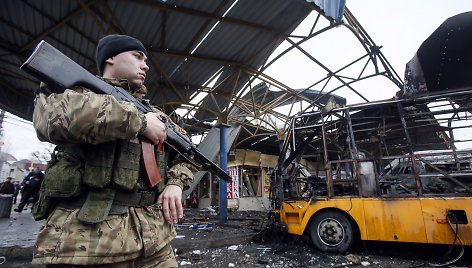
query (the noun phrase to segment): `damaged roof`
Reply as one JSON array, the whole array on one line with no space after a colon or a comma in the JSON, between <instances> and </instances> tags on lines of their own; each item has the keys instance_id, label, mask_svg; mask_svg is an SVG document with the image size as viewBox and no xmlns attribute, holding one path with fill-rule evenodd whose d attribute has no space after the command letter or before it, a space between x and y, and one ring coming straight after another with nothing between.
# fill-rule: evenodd
<instances>
[{"instance_id":1,"label":"damaged roof","mask_svg":"<svg viewBox=\"0 0 472 268\"><path fill-rule=\"evenodd\" d=\"M0 108L27 120L32 118L34 93L40 82L18 69L41 40L45 40L92 73L96 73L94 56L96 43L99 38L112 33L131 35L141 40L148 51L150 70L146 78L148 93L145 97L153 104L162 107L168 114L178 114L184 127L192 134L202 134L217 123L253 124L246 127L249 145L264 141L272 145L281 136L290 115L298 111L292 107L297 104L304 109L320 109L332 95L338 103L342 103L343 94L337 91L345 88L366 100L360 82L371 77L380 76L386 78L399 88L404 84L373 41L345 5L345 0L333 1L278 0L268 1L233 0L226 1L208 0L179 1L173 0L101 1L21 0L8 0L3 2L0 12L0 29L2 33L0 45ZM316 53L308 50L308 43L317 43L329 31L339 31L339 26L352 35L361 53L358 57L349 51L349 60L344 65L334 65L330 60L318 59ZM314 68L310 76L314 82L302 88L285 83L267 71L281 59L293 52L303 55L308 60L284 67L288 70ZM303 23L307 23L306 32L293 32ZM288 105L290 112L282 112L276 108ZM355 71L346 73L355 64L362 66ZM265 83L263 87L256 90L259 83ZM353 47L352 43L340 44ZM272 55L279 48L278 55ZM300 102L308 103L308 108ZM261 131L267 134L259 136Z\"/></svg>"},{"instance_id":2,"label":"damaged roof","mask_svg":"<svg viewBox=\"0 0 472 268\"><path fill-rule=\"evenodd\" d=\"M312 10L300 1L210 1L204 0L184 1L64 1L57 0L27 1L5 1L0 15L1 19L0 29L2 33L0 45L2 98L1 107L27 120L31 120L33 93L39 82L17 69L31 53L40 40L45 40L91 72L96 73L94 54L97 40L103 36L111 33L128 34L141 40L150 53L149 61L151 66L147 79L148 95L153 104L174 107L189 102L190 96L202 87L218 70L223 69L223 77L230 76L242 68L257 69L273 50ZM226 106L222 104L207 111L202 111L200 119L221 112L217 107ZM224 85L218 88L218 93L225 94L233 87L230 80Z\"/></svg>"}]
</instances>

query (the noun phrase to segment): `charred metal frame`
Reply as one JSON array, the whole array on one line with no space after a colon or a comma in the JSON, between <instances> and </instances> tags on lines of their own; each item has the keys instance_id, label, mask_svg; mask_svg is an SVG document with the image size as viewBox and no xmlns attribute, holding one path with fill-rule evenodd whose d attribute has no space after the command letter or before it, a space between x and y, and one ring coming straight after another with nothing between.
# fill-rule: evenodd
<instances>
[{"instance_id":1,"label":"charred metal frame","mask_svg":"<svg viewBox=\"0 0 472 268\"><path fill-rule=\"evenodd\" d=\"M274 208L279 208L282 201L290 200L306 200L319 198L350 197L413 197L438 196L472 196L472 150L470 145L471 139L458 139L457 131L472 129L472 124L470 116L472 95L472 89L459 89L415 97L414 99L401 99L372 102L332 109L329 113L315 112L305 113L291 117L287 136L284 142L276 170L272 175L271 196ZM319 167L325 168L320 172Z\"/></svg>"}]
</instances>

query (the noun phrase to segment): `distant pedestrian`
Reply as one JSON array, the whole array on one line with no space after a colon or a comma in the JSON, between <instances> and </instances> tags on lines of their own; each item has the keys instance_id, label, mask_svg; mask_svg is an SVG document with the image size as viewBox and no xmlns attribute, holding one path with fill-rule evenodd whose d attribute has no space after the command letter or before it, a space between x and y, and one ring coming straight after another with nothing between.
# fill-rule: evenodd
<instances>
[{"instance_id":1,"label":"distant pedestrian","mask_svg":"<svg viewBox=\"0 0 472 268\"><path fill-rule=\"evenodd\" d=\"M32 198L32 205L33 205L38 201L39 197L39 192L41 183L44 177L44 174L38 169L40 168L35 168L35 170L34 170L27 175L24 179L22 183L22 195L20 203L17 208L13 210L17 212L22 212L22 211L25 206L29 201L30 198Z\"/></svg>"},{"instance_id":2,"label":"distant pedestrian","mask_svg":"<svg viewBox=\"0 0 472 268\"><path fill-rule=\"evenodd\" d=\"M19 193L21 187L18 181L16 181L12 184L14 184L13 202L13 204L16 204L17 202L17 197Z\"/></svg>"},{"instance_id":3,"label":"distant pedestrian","mask_svg":"<svg viewBox=\"0 0 472 268\"><path fill-rule=\"evenodd\" d=\"M0 194L14 194L15 188L12 182L12 178L11 177L7 177L5 181L1 184L0 189Z\"/></svg>"}]
</instances>

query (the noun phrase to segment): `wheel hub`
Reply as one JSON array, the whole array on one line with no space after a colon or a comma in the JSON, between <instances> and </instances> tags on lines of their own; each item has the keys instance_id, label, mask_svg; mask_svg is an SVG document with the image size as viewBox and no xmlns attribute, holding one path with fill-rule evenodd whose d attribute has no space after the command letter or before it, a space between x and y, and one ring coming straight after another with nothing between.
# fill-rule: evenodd
<instances>
[{"instance_id":1,"label":"wheel hub","mask_svg":"<svg viewBox=\"0 0 472 268\"><path fill-rule=\"evenodd\" d=\"M342 241L344 237L344 229L340 222L334 219L330 218L326 219L325 219L319 223L318 228L318 232L317 232L320 239L325 245L330 246L335 246L339 245Z\"/></svg>"}]
</instances>

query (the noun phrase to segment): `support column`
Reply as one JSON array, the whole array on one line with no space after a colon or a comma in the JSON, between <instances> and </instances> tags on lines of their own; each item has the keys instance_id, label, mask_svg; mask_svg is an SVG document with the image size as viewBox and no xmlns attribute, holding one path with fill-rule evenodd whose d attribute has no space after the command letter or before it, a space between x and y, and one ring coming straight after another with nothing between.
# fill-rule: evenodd
<instances>
[{"instance_id":1,"label":"support column","mask_svg":"<svg viewBox=\"0 0 472 268\"><path fill-rule=\"evenodd\" d=\"M228 150L227 145L227 131L230 126L222 123L217 126L220 130L220 166L222 170L227 171L227 154ZM220 223L227 223L227 182L221 179L219 181L219 203Z\"/></svg>"}]
</instances>

